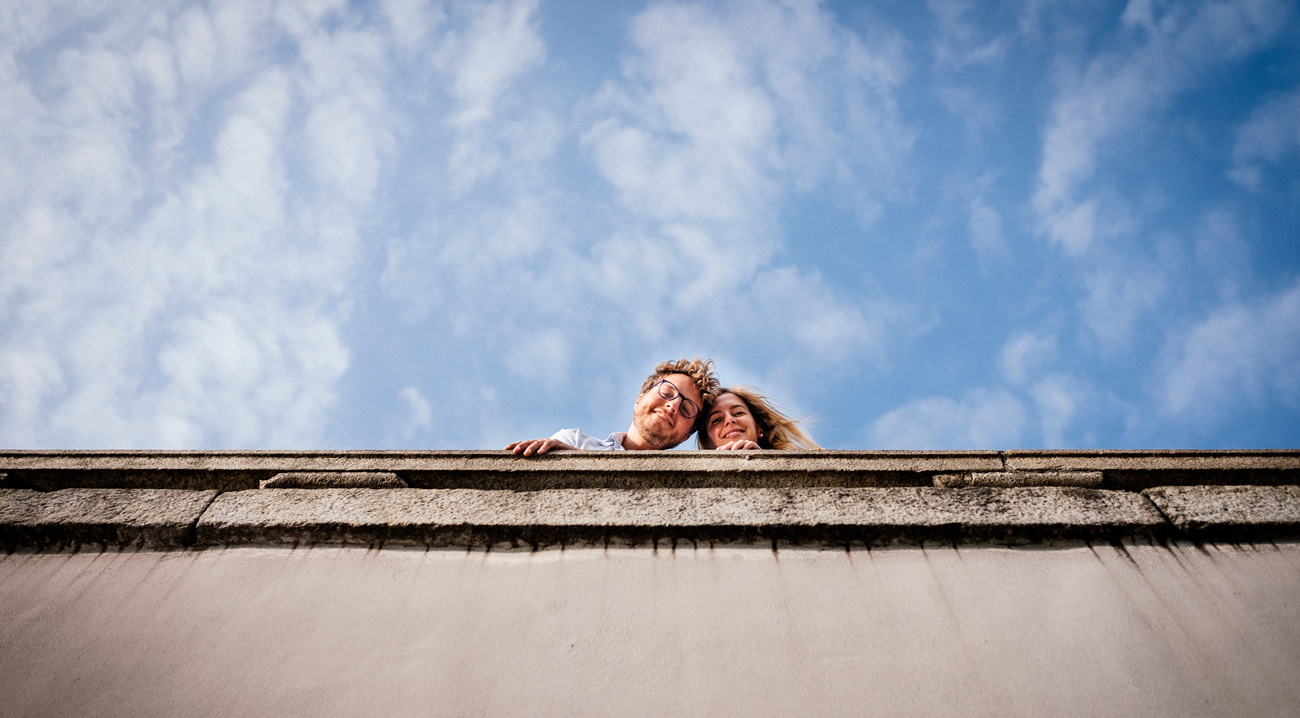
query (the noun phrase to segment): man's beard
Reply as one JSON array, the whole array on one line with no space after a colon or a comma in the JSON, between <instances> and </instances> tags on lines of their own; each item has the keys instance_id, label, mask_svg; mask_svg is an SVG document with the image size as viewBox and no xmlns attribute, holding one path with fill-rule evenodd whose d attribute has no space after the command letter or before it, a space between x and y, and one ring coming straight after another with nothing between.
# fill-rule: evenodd
<instances>
[{"instance_id":1,"label":"man's beard","mask_svg":"<svg viewBox=\"0 0 1300 718\"><path fill-rule=\"evenodd\" d=\"M671 426L667 426L662 422L656 423L651 420L655 418L653 411L648 407L638 407L638 411L634 412L633 420L642 438L647 444L656 449L668 449L682 443L674 434Z\"/></svg>"}]
</instances>

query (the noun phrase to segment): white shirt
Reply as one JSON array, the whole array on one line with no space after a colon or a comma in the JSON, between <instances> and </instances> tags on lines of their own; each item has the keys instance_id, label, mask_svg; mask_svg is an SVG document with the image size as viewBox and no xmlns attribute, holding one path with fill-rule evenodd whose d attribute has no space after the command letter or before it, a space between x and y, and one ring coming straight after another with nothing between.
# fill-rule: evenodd
<instances>
[{"instance_id":1,"label":"white shirt","mask_svg":"<svg viewBox=\"0 0 1300 718\"><path fill-rule=\"evenodd\" d=\"M611 434L607 439L602 440L588 434L579 429L563 429L553 434L550 438L557 440L581 450L625 450L622 443L627 432L619 432Z\"/></svg>"}]
</instances>

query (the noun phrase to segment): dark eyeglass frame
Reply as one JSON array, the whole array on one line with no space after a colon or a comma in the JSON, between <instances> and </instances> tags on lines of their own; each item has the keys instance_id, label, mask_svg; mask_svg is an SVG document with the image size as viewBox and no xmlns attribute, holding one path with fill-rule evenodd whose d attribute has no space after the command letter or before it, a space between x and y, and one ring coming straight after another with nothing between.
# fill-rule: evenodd
<instances>
[{"instance_id":1,"label":"dark eyeglass frame","mask_svg":"<svg viewBox=\"0 0 1300 718\"><path fill-rule=\"evenodd\" d=\"M667 401L679 398L678 412L685 418L689 419L693 419L699 415L700 407L694 402L684 396L679 388L667 379L662 379L656 388L660 396ZM665 392L664 385L666 384L671 387L671 396Z\"/></svg>"}]
</instances>

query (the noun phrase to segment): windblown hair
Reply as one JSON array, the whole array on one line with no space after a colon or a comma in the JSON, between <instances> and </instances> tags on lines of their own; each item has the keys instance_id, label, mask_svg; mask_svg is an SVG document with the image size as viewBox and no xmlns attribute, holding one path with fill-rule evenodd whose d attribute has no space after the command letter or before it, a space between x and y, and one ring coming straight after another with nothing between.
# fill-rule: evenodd
<instances>
[{"instance_id":1,"label":"windblown hair","mask_svg":"<svg viewBox=\"0 0 1300 718\"><path fill-rule=\"evenodd\" d=\"M762 449L789 450L814 450L821 449L800 426L801 419L787 417L775 408L771 400L752 387L740 385L728 388L719 388L701 413L704 420L700 422L697 443L700 449L714 449L707 430L707 416L711 413L714 401L726 394L732 394L745 403L750 410L760 435L757 442Z\"/></svg>"},{"instance_id":2,"label":"windblown hair","mask_svg":"<svg viewBox=\"0 0 1300 718\"><path fill-rule=\"evenodd\" d=\"M697 358L688 360L684 358L659 363L652 374L643 382L639 395L642 395L653 388L668 374L683 374L691 377L701 395L703 404L695 423L696 430L702 426L707 414L707 409L719 393L720 383L713 374L712 367L713 361Z\"/></svg>"}]
</instances>

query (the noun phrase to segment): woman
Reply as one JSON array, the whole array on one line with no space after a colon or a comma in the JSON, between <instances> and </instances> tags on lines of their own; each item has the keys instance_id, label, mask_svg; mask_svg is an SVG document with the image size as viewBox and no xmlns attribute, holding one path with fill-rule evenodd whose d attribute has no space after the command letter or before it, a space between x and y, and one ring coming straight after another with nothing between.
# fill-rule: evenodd
<instances>
[{"instance_id":1,"label":"woman","mask_svg":"<svg viewBox=\"0 0 1300 718\"><path fill-rule=\"evenodd\" d=\"M799 421L785 416L774 408L769 399L751 387L737 386L730 388L722 388L717 391L716 397L706 409L704 422L698 433L697 443L701 449L735 450L743 449L809 450L821 448L799 427Z\"/></svg>"}]
</instances>

